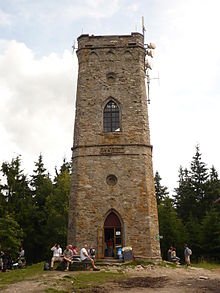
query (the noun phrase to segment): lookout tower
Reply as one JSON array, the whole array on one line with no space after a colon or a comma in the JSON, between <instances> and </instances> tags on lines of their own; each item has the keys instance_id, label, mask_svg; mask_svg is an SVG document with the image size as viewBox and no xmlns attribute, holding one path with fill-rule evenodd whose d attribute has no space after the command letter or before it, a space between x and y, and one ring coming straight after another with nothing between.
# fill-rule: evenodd
<instances>
[{"instance_id":1,"label":"lookout tower","mask_svg":"<svg viewBox=\"0 0 220 293\"><path fill-rule=\"evenodd\" d=\"M160 253L157 206L155 195L152 162L152 147L150 139L145 81L145 57L146 53L143 34L137 33L131 33L130 35L95 36L81 35L78 39L77 55L79 64L73 148L73 167L69 213L68 242L81 247L85 242L97 248L97 257L117 257L117 247L124 246L131 246L135 256L140 256L149 259L160 259Z\"/></svg>"}]
</instances>

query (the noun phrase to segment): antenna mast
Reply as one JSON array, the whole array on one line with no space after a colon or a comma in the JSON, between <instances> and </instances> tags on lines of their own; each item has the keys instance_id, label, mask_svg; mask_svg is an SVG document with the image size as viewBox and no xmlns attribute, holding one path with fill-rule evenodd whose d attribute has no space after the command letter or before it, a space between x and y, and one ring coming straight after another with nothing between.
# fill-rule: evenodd
<instances>
[{"instance_id":1,"label":"antenna mast","mask_svg":"<svg viewBox=\"0 0 220 293\"><path fill-rule=\"evenodd\" d=\"M72 46L72 54L74 54L76 48L75 43L75 39Z\"/></svg>"},{"instance_id":2,"label":"antenna mast","mask_svg":"<svg viewBox=\"0 0 220 293\"><path fill-rule=\"evenodd\" d=\"M144 23L144 18L142 15L142 33L144 37L145 40L145 31L146 31Z\"/></svg>"},{"instance_id":3,"label":"antenna mast","mask_svg":"<svg viewBox=\"0 0 220 293\"><path fill-rule=\"evenodd\" d=\"M149 70L152 70L151 64L149 62L147 58L146 60L146 56L153 58L153 51L156 47L154 43L145 44L145 33L146 31L144 23L144 18L142 15L142 32L144 39L145 56L144 65L144 69L147 82L147 101L150 105L150 99L149 95L150 91L150 79Z\"/></svg>"}]
</instances>

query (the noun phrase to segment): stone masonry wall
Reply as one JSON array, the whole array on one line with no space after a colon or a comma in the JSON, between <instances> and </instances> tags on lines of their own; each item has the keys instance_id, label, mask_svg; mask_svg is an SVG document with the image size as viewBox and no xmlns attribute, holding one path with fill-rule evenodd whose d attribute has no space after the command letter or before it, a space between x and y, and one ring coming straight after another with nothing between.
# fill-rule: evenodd
<instances>
[{"instance_id":1,"label":"stone masonry wall","mask_svg":"<svg viewBox=\"0 0 220 293\"><path fill-rule=\"evenodd\" d=\"M121 216L123 229L123 245L132 246L134 254L151 259L160 259L160 254L157 209L155 195L152 162L152 148L150 144L150 136L148 120L145 83L144 62L145 54L142 34L134 33L128 36L93 36L83 35L78 38L78 54L79 66L73 151L73 171L70 202L69 217L68 241L80 247L86 242L99 248L98 231L102 231L106 215L111 209L116 211ZM106 103L109 99L114 99L120 106L121 132L103 133L103 110ZM116 185L112 186L107 184L106 179L109 174L114 174L118 180ZM103 256L103 251L98 251L99 256Z\"/></svg>"}]
</instances>

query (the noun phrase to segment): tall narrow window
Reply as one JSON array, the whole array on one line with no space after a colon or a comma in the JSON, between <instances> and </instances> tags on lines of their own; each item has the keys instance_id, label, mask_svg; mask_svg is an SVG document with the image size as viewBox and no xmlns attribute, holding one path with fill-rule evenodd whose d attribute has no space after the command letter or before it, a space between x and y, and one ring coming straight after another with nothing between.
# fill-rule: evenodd
<instances>
[{"instance_id":1,"label":"tall narrow window","mask_svg":"<svg viewBox=\"0 0 220 293\"><path fill-rule=\"evenodd\" d=\"M103 118L104 132L111 132L120 131L120 117L119 108L117 104L114 101L110 100L106 105L104 109Z\"/></svg>"}]
</instances>

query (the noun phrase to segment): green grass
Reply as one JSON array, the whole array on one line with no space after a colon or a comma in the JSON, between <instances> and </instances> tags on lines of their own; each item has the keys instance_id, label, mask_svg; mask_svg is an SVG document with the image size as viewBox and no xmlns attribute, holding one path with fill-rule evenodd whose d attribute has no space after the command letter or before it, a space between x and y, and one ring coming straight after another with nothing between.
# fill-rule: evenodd
<instances>
[{"instance_id":1,"label":"green grass","mask_svg":"<svg viewBox=\"0 0 220 293\"><path fill-rule=\"evenodd\" d=\"M218 263L202 261L202 262L195 263L191 263L191 266L194 267L207 269L211 270L213 269L217 269L219 268L220 270L220 263ZM175 269L177 266L175 263L165 262L167 261L163 261L159 263L159 266L173 268ZM186 267L187 269L186 265L182 264L184 265L181 265L181 267Z\"/></svg>"},{"instance_id":2,"label":"green grass","mask_svg":"<svg viewBox=\"0 0 220 293\"><path fill-rule=\"evenodd\" d=\"M153 265L154 263L149 261L138 259L134 260L132 262L124 263L125 267L127 264L127 266L131 265L134 266L141 265L145 266L149 265Z\"/></svg>"},{"instance_id":3,"label":"green grass","mask_svg":"<svg viewBox=\"0 0 220 293\"><path fill-rule=\"evenodd\" d=\"M49 288L44 291L47 293L66 293L69 291L63 290L58 290L53 288Z\"/></svg>"},{"instance_id":4,"label":"green grass","mask_svg":"<svg viewBox=\"0 0 220 293\"><path fill-rule=\"evenodd\" d=\"M57 288L54 288L55 286L52 288L49 288L44 291L47 293L65 293L74 291L80 289L84 289L89 288L89 289L102 285L107 282L125 278L127 277L122 273L118 272L96 272L96 273L89 271L91 272L87 272L83 271L85 272L75 272L74 274L68 275L63 276L57 283L57 287L62 287L62 290Z\"/></svg>"},{"instance_id":5,"label":"green grass","mask_svg":"<svg viewBox=\"0 0 220 293\"><path fill-rule=\"evenodd\" d=\"M175 268L178 266L174 263L163 261L161 261L158 265L162 267L167 267L175 269Z\"/></svg>"},{"instance_id":6,"label":"green grass","mask_svg":"<svg viewBox=\"0 0 220 293\"><path fill-rule=\"evenodd\" d=\"M43 263L39 263L31 266L27 266L27 267L23 269L19 269L11 270L7 272L4 272L0 273L0 288L5 285L14 283L25 280L35 278L33 277L39 276L44 273L43 268Z\"/></svg>"},{"instance_id":7,"label":"green grass","mask_svg":"<svg viewBox=\"0 0 220 293\"><path fill-rule=\"evenodd\" d=\"M204 261L197 263L193 263L192 266L195 267L207 269L211 270L214 269L220 269L220 263L214 263Z\"/></svg>"},{"instance_id":8,"label":"green grass","mask_svg":"<svg viewBox=\"0 0 220 293\"><path fill-rule=\"evenodd\" d=\"M47 293L61 293L72 292L73 290L89 288L99 286L105 283L121 279L126 279L127 275L123 272L123 268L128 267L134 267L137 265L141 265L145 266L153 264L151 263L144 261L136 261L129 263L125 263L119 267L116 271L107 270L98 272L88 271L76 271L62 274L58 275L58 279L54 279L54 274L57 272L47 272L43 271L43 263L39 263L28 267L24 269L18 269L3 273L0 273L0 292L3 287L11 284L26 280L40 280L46 284L48 284L48 288L44 291ZM203 262L205 261L195 264L193 262L192 266L207 269L220 269L220 264L215 263ZM174 264L169 264L169 265L165 262L161 262L158 266L169 266L170 268L174 268L177 266Z\"/></svg>"},{"instance_id":9,"label":"green grass","mask_svg":"<svg viewBox=\"0 0 220 293\"><path fill-rule=\"evenodd\" d=\"M73 285L74 289L79 289L97 286L105 283L106 282L121 279L125 278L125 276L123 273L119 272L95 272L97 273L89 272L83 272L85 273L80 273L73 277L72 280Z\"/></svg>"},{"instance_id":10,"label":"green grass","mask_svg":"<svg viewBox=\"0 0 220 293\"><path fill-rule=\"evenodd\" d=\"M69 291L63 290L58 290L51 288L47 289L44 291L47 293L66 293Z\"/></svg>"},{"instance_id":11,"label":"green grass","mask_svg":"<svg viewBox=\"0 0 220 293\"><path fill-rule=\"evenodd\" d=\"M45 292L50 293L60 293L71 292L68 290L84 288L93 287L103 284L106 282L111 281L118 279L125 278L125 274L120 271L120 268L117 272L107 271L94 272L92 271L70 272L66 274L60 275L58 278L51 281L51 278L56 272L47 272L43 271L43 263L39 263L31 266L28 266L24 269L18 269L9 271L4 273L0 273L0 291L4 287L8 285L23 281L34 280L38 279L44 280L45 283L49 285ZM54 284L51 287L51 282ZM49 274L47 278L47 273Z\"/></svg>"}]
</instances>

